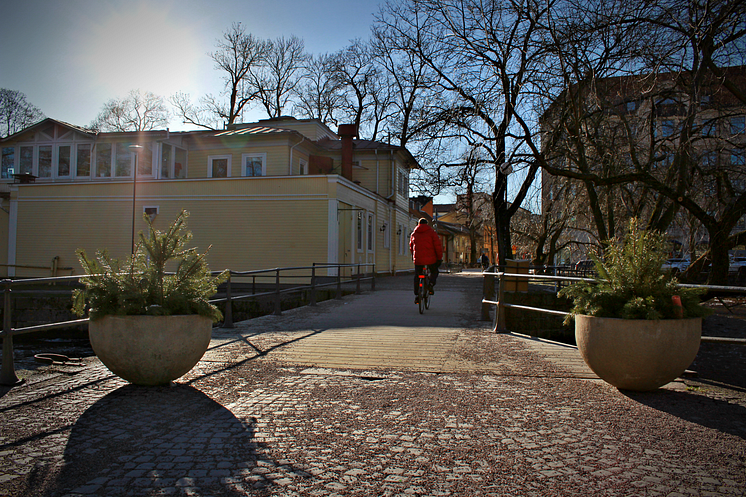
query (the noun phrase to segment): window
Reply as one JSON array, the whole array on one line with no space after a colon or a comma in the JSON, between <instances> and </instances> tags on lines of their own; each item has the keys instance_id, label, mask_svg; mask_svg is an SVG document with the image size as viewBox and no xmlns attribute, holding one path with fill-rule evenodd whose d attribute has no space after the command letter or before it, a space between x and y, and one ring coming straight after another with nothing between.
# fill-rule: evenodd
<instances>
[{"instance_id":1,"label":"window","mask_svg":"<svg viewBox=\"0 0 746 497\"><path fill-rule=\"evenodd\" d=\"M308 173L308 163L305 159L300 159L299 162L299 175L307 175Z\"/></svg>"},{"instance_id":2,"label":"window","mask_svg":"<svg viewBox=\"0 0 746 497\"><path fill-rule=\"evenodd\" d=\"M710 121L705 121L702 125L702 136L705 137L710 137L715 136L716 126L714 122Z\"/></svg>"},{"instance_id":3,"label":"window","mask_svg":"<svg viewBox=\"0 0 746 497\"><path fill-rule=\"evenodd\" d=\"M175 147L174 156L174 178L185 178L187 174L187 153L185 149Z\"/></svg>"},{"instance_id":4,"label":"window","mask_svg":"<svg viewBox=\"0 0 746 497\"><path fill-rule=\"evenodd\" d=\"M91 168L91 144L77 144L76 165L76 176L85 177L90 176Z\"/></svg>"},{"instance_id":5,"label":"window","mask_svg":"<svg viewBox=\"0 0 746 497\"><path fill-rule=\"evenodd\" d=\"M22 174L33 174L33 146L20 146L20 157L19 172Z\"/></svg>"},{"instance_id":6,"label":"window","mask_svg":"<svg viewBox=\"0 0 746 497\"><path fill-rule=\"evenodd\" d=\"M132 170L133 154L129 147L129 144L123 143L116 143L115 150L116 154L115 165L115 176L120 177L132 176Z\"/></svg>"},{"instance_id":7,"label":"window","mask_svg":"<svg viewBox=\"0 0 746 497\"><path fill-rule=\"evenodd\" d=\"M634 101L629 101L631 102L626 102L626 111L631 113L632 111L633 113L636 109L636 102Z\"/></svg>"},{"instance_id":8,"label":"window","mask_svg":"<svg viewBox=\"0 0 746 497\"><path fill-rule=\"evenodd\" d=\"M674 133L675 125L673 120L663 120L661 123L661 136L665 138L666 137L671 137Z\"/></svg>"},{"instance_id":9,"label":"window","mask_svg":"<svg viewBox=\"0 0 746 497\"><path fill-rule=\"evenodd\" d=\"M182 178L186 177L186 150L165 143L161 144L160 167L160 178Z\"/></svg>"},{"instance_id":10,"label":"window","mask_svg":"<svg viewBox=\"0 0 746 497\"><path fill-rule=\"evenodd\" d=\"M158 214L159 212L159 206L144 206L143 209L143 213L148 216L151 221L152 222Z\"/></svg>"},{"instance_id":11,"label":"window","mask_svg":"<svg viewBox=\"0 0 746 497\"><path fill-rule=\"evenodd\" d=\"M746 130L746 117L742 116L737 117L730 118L730 124L731 134L735 135L738 134L743 134Z\"/></svg>"},{"instance_id":12,"label":"window","mask_svg":"<svg viewBox=\"0 0 746 497\"><path fill-rule=\"evenodd\" d=\"M705 151L702 155L701 159L702 167L707 168L712 168L716 166L717 162L717 153L713 151Z\"/></svg>"},{"instance_id":13,"label":"window","mask_svg":"<svg viewBox=\"0 0 746 497\"><path fill-rule=\"evenodd\" d=\"M398 172L398 193L403 196L408 196L408 190L409 192L408 183L408 174L400 169Z\"/></svg>"},{"instance_id":14,"label":"window","mask_svg":"<svg viewBox=\"0 0 746 497\"><path fill-rule=\"evenodd\" d=\"M259 154L242 154L242 175L248 177L257 177L266 175L266 170L265 166L266 158L266 154L263 153Z\"/></svg>"},{"instance_id":15,"label":"window","mask_svg":"<svg viewBox=\"0 0 746 497\"><path fill-rule=\"evenodd\" d=\"M144 176L153 177L153 143L144 143L137 156L137 172L138 176Z\"/></svg>"},{"instance_id":16,"label":"window","mask_svg":"<svg viewBox=\"0 0 746 497\"><path fill-rule=\"evenodd\" d=\"M52 176L52 145L45 145L43 146L39 146L38 176L42 178L47 178Z\"/></svg>"},{"instance_id":17,"label":"window","mask_svg":"<svg viewBox=\"0 0 746 497\"><path fill-rule=\"evenodd\" d=\"M15 147L3 147L1 153L0 178L4 179L11 178L14 173L15 163Z\"/></svg>"},{"instance_id":18,"label":"window","mask_svg":"<svg viewBox=\"0 0 746 497\"><path fill-rule=\"evenodd\" d=\"M356 238L357 242L356 244L358 252L362 252L363 248L363 235L362 216L362 212L358 210L357 215L357 221Z\"/></svg>"},{"instance_id":19,"label":"window","mask_svg":"<svg viewBox=\"0 0 746 497\"><path fill-rule=\"evenodd\" d=\"M742 149L734 149L731 153L731 165L743 168L746 164L746 151Z\"/></svg>"},{"instance_id":20,"label":"window","mask_svg":"<svg viewBox=\"0 0 746 497\"><path fill-rule=\"evenodd\" d=\"M57 177L69 177L71 174L71 145L60 145L58 148L58 158Z\"/></svg>"},{"instance_id":21,"label":"window","mask_svg":"<svg viewBox=\"0 0 746 497\"><path fill-rule=\"evenodd\" d=\"M367 252L373 252L374 244L374 228L373 230L374 222L374 218L373 214L369 213L367 217Z\"/></svg>"},{"instance_id":22,"label":"window","mask_svg":"<svg viewBox=\"0 0 746 497\"><path fill-rule=\"evenodd\" d=\"M390 248L390 244L391 232L388 222L386 222L383 226L383 244L384 248L388 249Z\"/></svg>"},{"instance_id":23,"label":"window","mask_svg":"<svg viewBox=\"0 0 746 497\"><path fill-rule=\"evenodd\" d=\"M172 177L172 146L167 144L162 144L161 149L161 161L160 178L168 178Z\"/></svg>"},{"instance_id":24,"label":"window","mask_svg":"<svg viewBox=\"0 0 746 497\"><path fill-rule=\"evenodd\" d=\"M96 145L95 160L96 177L111 177L112 144L100 143Z\"/></svg>"},{"instance_id":25,"label":"window","mask_svg":"<svg viewBox=\"0 0 746 497\"><path fill-rule=\"evenodd\" d=\"M225 178L230 177L231 162L232 156L230 155L224 155L220 156L212 156L208 157L208 177L217 178Z\"/></svg>"}]
</instances>

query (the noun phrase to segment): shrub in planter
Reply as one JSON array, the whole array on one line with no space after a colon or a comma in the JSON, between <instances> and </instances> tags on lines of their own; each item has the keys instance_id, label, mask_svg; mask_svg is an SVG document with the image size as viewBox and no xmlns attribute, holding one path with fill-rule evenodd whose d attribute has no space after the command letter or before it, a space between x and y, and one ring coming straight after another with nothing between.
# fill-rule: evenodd
<instances>
[{"instance_id":1,"label":"shrub in planter","mask_svg":"<svg viewBox=\"0 0 746 497\"><path fill-rule=\"evenodd\" d=\"M700 305L701 290L681 287L670 273L661 271L661 267L667 256L665 238L660 234L639 229L635 219L630 221L628 234L621 240L614 241L607 246L603 260L594 258L597 277L594 282L579 282L560 291L559 295L572 299L574 304L567 321L576 316L583 316L576 320L576 343L586 363L601 378L619 388L635 390L651 390L671 381L680 375L693 360L698 350L701 330L701 318L710 312Z\"/></svg>"},{"instance_id":2,"label":"shrub in planter","mask_svg":"<svg viewBox=\"0 0 746 497\"><path fill-rule=\"evenodd\" d=\"M201 254L194 248L186 248L192 234L186 230L187 211L183 211L165 232L155 230L148 216L143 217L148 224L149 237L140 234L134 254L122 263L110 258L105 251L98 252L95 258L89 258L83 250L78 251L79 261L88 275L80 280L85 288L76 290L73 295L73 312L81 316L90 314L89 334L94 352L112 372L136 384L162 384L177 378L191 369L200 359L209 345L212 323L222 319L221 312L207 300L216 293L218 285L227 278L227 271L213 278L205 261L206 252ZM167 266L173 266L173 273L167 272Z\"/></svg>"}]
</instances>

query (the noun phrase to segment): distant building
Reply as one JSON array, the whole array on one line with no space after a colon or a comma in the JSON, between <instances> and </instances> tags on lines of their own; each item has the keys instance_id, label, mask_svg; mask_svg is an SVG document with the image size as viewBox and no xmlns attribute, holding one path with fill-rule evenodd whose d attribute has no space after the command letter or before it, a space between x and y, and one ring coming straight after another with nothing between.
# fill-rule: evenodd
<instances>
[{"instance_id":1,"label":"distant building","mask_svg":"<svg viewBox=\"0 0 746 497\"><path fill-rule=\"evenodd\" d=\"M600 165L632 171L641 168L667 185L676 177L677 160L696 163L688 190L707 211L716 212L725 208L746 191L746 106L709 73L694 85L692 73L684 72L593 79L583 86L575 85L554 102L541 118L542 148L549 164L561 167L584 167L589 170L600 170ZM599 246L598 234L591 215L585 188L579 182L542 172L542 204L546 214L557 216L561 211L573 208L565 236L576 242L574 249L560 255L558 262L569 262L587 258L587 249ZM599 189L599 200L605 212L614 213L617 229L623 229L627 218L636 213L643 216L656 206L638 203L644 186L625 185L624 202L617 201L617 197L605 197L604 189ZM701 244L706 244L705 231L680 214L667 232L672 244L672 253L688 253ZM742 90L746 87L746 66L722 68L730 81ZM579 104L574 113L565 116L565 103L571 99ZM746 228L746 219L741 219L737 230ZM691 88L698 88L693 95Z\"/></svg>"}]
</instances>

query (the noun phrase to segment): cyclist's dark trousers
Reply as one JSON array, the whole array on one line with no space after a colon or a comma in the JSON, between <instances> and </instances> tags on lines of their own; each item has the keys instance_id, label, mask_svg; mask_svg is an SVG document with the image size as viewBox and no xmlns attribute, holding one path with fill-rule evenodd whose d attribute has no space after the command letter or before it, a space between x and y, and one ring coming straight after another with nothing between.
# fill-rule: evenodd
<instances>
[{"instance_id":1,"label":"cyclist's dark trousers","mask_svg":"<svg viewBox=\"0 0 746 497\"><path fill-rule=\"evenodd\" d=\"M419 287L419 277L423 271L424 265L415 265L414 282L414 294L417 295ZM437 263L428 266L430 271L430 282L431 286L435 286L439 272Z\"/></svg>"}]
</instances>

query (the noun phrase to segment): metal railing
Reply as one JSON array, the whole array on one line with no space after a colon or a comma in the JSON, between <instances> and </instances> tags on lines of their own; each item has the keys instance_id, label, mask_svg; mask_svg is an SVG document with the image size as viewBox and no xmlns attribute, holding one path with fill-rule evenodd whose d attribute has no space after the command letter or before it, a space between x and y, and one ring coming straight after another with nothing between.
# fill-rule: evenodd
<instances>
[{"instance_id":1,"label":"metal railing","mask_svg":"<svg viewBox=\"0 0 746 497\"><path fill-rule=\"evenodd\" d=\"M561 317L565 317L570 314L564 311L509 303L505 301L506 285L506 280L510 279L543 280L557 283L566 282L595 282L596 279L564 276L536 275L511 273L499 271L495 272L482 272L485 278L483 287L482 320L490 320L489 311L490 306L495 306L495 315L493 332L499 333L508 332L506 325L506 314L505 310L509 308L542 313ZM746 294L746 288L742 287L684 284L680 284L679 287L690 288L703 288L713 292L725 292L741 294ZM746 345L746 339L721 337L709 337L703 336L700 341L704 342ZM495 292L494 281L495 276L498 280L497 288ZM494 284L488 284L491 277ZM497 300L493 300L496 295Z\"/></svg>"},{"instance_id":2,"label":"metal railing","mask_svg":"<svg viewBox=\"0 0 746 497\"><path fill-rule=\"evenodd\" d=\"M282 315L282 295L295 292L310 291L309 304L314 307L317 303L317 290L332 286L336 287L336 299L342 299L342 285L356 283L355 293L360 294L362 281L371 281L371 290L375 290L375 263L358 264L314 264L310 266L284 267L251 271L237 271L229 270L229 275L225 288L225 297L212 299L208 302L215 304L225 303L223 327L234 328L232 302L270 296L274 296L274 315ZM15 372L13 337L19 335L68 328L81 325L87 325L89 318L85 318L17 328L12 328L12 295L15 288L62 283L76 283L87 275L21 279L3 279L0 283L3 288L4 297L2 336L3 351L0 372L0 385L12 386L21 383ZM232 280L236 278L252 278L252 293L233 295ZM259 283L263 289L271 286L271 290L256 292L257 279L270 279L270 284ZM309 285L288 285L287 282L300 279L310 280ZM318 270L332 270L333 275L319 276ZM361 268L371 268L370 273L361 273ZM343 276L344 269L349 269L349 276ZM282 275L286 272L296 273L291 275Z\"/></svg>"}]
</instances>

